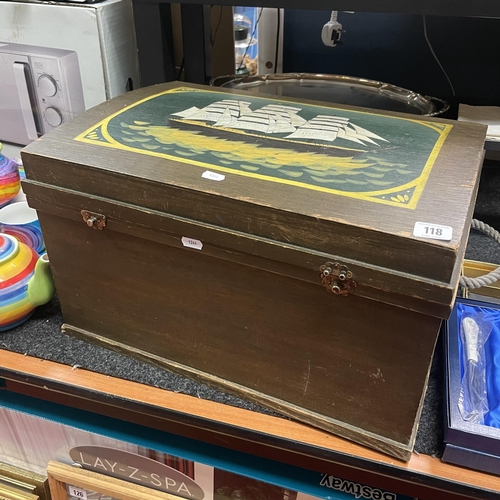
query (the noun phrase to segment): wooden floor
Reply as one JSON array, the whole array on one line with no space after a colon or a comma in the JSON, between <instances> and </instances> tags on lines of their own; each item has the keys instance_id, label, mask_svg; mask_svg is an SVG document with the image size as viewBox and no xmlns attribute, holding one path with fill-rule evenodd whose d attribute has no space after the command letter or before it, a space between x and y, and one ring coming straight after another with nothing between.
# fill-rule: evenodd
<instances>
[{"instance_id":1,"label":"wooden floor","mask_svg":"<svg viewBox=\"0 0 500 500\"><path fill-rule=\"evenodd\" d=\"M107 415L164 430L167 420L169 431L222 446L361 482L405 494L429 500L455 498L500 498L500 478L490 475L446 464L439 459L424 455L413 454L409 462L405 463L300 423L266 415L99 374L92 372L0 349L0 377L6 380L7 390Z\"/></svg>"}]
</instances>

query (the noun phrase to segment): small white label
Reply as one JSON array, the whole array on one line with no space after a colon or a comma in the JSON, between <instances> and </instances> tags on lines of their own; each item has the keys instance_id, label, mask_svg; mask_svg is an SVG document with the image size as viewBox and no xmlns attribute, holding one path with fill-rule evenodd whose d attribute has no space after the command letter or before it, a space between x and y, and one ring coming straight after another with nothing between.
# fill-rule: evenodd
<instances>
[{"instance_id":1,"label":"small white label","mask_svg":"<svg viewBox=\"0 0 500 500\"><path fill-rule=\"evenodd\" d=\"M203 248L203 243L199 240L186 237L182 237L181 242L182 240L182 244L186 247L192 248L200 250Z\"/></svg>"},{"instance_id":2,"label":"small white label","mask_svg":"<svg viewBox=\"0 0 500 500\"><path fill-rule=\"evenodd\" d=\"M87 499L87 495L86 490L72 486L68 486L69 494L72 497L85 500Z\"/></svg>"},{"instance_id":3,"label":"small white label","mask_svg":"<svg viewBox=\"0 0 500 500\"><path fill-rule=\"evenodd\" d=\"M211 171L206 170L202 175L203 178L216 181L222 181L225 179L225 175L216 173Z\"/></svg>"},{"instance_id":4,"label":"small white label","mask_svg":"<svg viewBox=\"0 0 500 500\"><path fill-rule=\"evenodd\" d=\"M413 235L417 237L423 238L436 239L441 240L448 241L452 240L453 228L449 226L440 225L436 224L420 222L416 222L414 228Z\"/></svg>"}]
</instances>

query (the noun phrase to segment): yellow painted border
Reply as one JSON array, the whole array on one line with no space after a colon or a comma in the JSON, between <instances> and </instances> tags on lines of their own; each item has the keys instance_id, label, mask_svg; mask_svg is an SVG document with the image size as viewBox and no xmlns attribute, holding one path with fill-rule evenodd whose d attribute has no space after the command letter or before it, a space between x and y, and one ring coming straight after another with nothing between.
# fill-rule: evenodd
<instances>
[{"instance_id":1,"label":"yellow painted border","mask_svg":"<svg viewBox=\"0 0 500 500\"><path fill-rule=\"evenodd\" d=\"M352 193L304 183L287 179L283 179L266 175L240 171L230 168L185 158L170 155L163 153L134 148L118 142L110 136L107 127L110 121L114 118L138 105L163 95L178 92L199 92L220 94L221 92L210 90L193 89L188 87L178 87L149 96L108 116L76 137L75 140L80 142L163 158L191 165L268 181L297 186L303 188L384 204L412 209L416 207L437 157L453 125L445 124L442 129L431 122L401 117L392 117L376 112L370 114L392 119L413 122L419 125L428 127L437 132L440 136L433 148L419 177L411 182L391 189L359 193L355 192ZM396 195L414 186L415 190L409 203L405 204L375 197L385 195ZM104 143L98 140L88 139L86 135L100 128L103 136L108 142ZM261 99L275 102L279 99L257 96ZM307 106L325 109L323 105L307 104ZM366 112L351 110L346 110L350 113L366 114ZM347 111L339 108L326 107L328 109L338 109L342 111Z\"/></svg>"}]
</instances>

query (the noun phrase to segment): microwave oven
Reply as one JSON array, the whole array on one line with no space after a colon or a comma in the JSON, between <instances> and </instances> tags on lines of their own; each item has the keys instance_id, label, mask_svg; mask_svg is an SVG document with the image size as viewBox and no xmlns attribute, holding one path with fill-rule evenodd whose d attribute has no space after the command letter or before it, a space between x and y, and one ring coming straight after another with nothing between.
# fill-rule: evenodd
<instances>
[{"instance_id":1,"label":"microwave oven","mask_svg":"<svg viewBox=\"0 0 500 500\"><path fill-rule=\"evenodd\" d=\"M68 121L85 110L83 90L79 67L78 56L74 51L20 44L0 43L0 141L22 145L26 145L60 124Z\"/></svg>"}]
</instances>

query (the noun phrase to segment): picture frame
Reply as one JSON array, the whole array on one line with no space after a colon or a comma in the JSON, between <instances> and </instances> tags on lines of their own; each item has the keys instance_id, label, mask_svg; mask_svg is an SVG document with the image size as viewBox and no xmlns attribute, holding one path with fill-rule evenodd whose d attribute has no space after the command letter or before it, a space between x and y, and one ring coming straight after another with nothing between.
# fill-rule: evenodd
<instances>
[{"instance_id":1,"label":"picture frame","mask_svg":"<svg viewBox=\"0 0 500 500\"><path fill-rule=\"evenodd\" d=\"M83 500L97 499L116 500L179 500L179 496L157 490L116 478L73 466L54 461L50 461L47 468L48 481L52 500L69 500L81 498ZM70 496L69 492L71 487L74 494ZM83 493L78 493L79 489Z\"/></svg>"},{"instance_id":2,"label":"picture frame","mask_svg":"<svg viewBox=\"0 0 500 500\"><path fill-rule=\"evenodd\" d=\"M37 495L35 495L28 492L19 488L17 488L2 484L0 484L0 500L38 500L41 498Z\"/></svg>"},{"instance_id":3,"label":"picture frame","mask_svg":"<svg viewBox=\"0 0 500 500\"><path fill-rule=\"evenodd\" d=\"M9 500L16 500L20 499L25 500L31 499L50 500L50 493L47 479L45 476L14 466L8 464L0 463L0 498L5 498Z\"/></svg>"}]
</instances>

